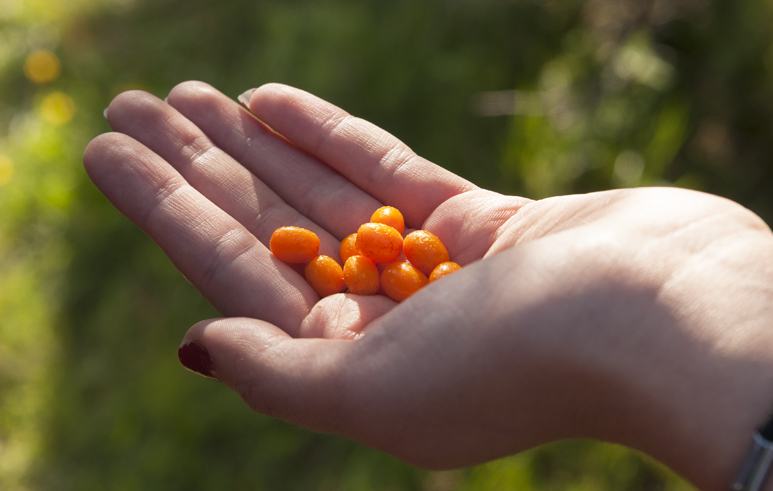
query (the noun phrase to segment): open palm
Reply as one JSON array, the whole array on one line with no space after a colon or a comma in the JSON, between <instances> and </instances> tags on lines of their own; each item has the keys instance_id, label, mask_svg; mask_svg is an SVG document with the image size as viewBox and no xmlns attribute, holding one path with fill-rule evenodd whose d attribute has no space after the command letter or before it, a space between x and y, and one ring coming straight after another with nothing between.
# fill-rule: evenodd
<instances>
[{"instance_id":1,"label":"open palm","mask_svg":"<svg viewBox=\"0 0 773 491\"><path fill-rule=\"evenodd\" d=\"M592 436L634 445L667 460L650 428L661 423L645 415L662 413L651 387L698 387L684 392L686 414L699 402L711 406L713 392L693 383L695 378L717 384L715 353L701 350L691 329L715 322L713 307L727 301L727 291L765 281L753 258L770 247L770 231L756 216L728 201L700 193L663 189L622 190L533 201L486 191L420 157L390 134L308 93L272 83L251 93L248 111L207 84L187 81L173 89L165 101L138 90L119 95L105 112L116 133L101 134L86 148L85 163L90 176L111 201L159 244L188 279L228 318L197 323L186 336L186 342L205 347L208 372L238 391L253 408L316 429L341 433L422 465L444 467L467 464L568 436ZM338 244L384 203L401 209L409 228L427 228L441 237L454 260L469 267L427 287L399 305L385 297L339 294L320 299L295 269L273 258L267 246L271 233L279 226L298 225L315 231L321 239L321 253L337 258ZM701 290L701 284L719 279L713 246L729 237L738 239L732 288ZM685 299L706 304L704 309L675 317ZM691 367L689 384L673 376L687 360ZM707 417L711 425L747 424L712 414ZM723 373L730 387L737 373L729 367ZM719 343L717 330L700 342ZM688 269L697 256L702 269ZM696 449L706 442L692 439Z\"/></svg>"},{"instance_id":2,"label":"open palm","mask_svg":"<svg viewBox=\"0 0 773 491\"><path fill-rule=\"evenodd\" d=\"M404 212L409 227L422 228L429 217L443 224L433 228L446 241L452 256L464 265L482 257L490 245L497 227L528 200L507 197L477 189L474 185L415 155L408 147L384 131L302 91L279 85L263 86L252 98L252 108L264 125L233 101L206 84L190 82L176 86L165 102L141 91L127 92L117 97L105 113L116 132L97 137L86 152L86 165L95 182L116 205L157 241L179 268L224 315L252 317L272 322L294 337L346 336L346 332L325 328L318 319L331 319L343 300L339 297L316 307L314 320L307 318L320 299L293 268L274 259L267 250L268 239L275 228L291 224L312 229L321 237L321 253L337 257L339 240L358 228L382 204L394 205ZM372 318L395 305L381 296L353 299L366 317Z\"/></svg>"}]
</instances>

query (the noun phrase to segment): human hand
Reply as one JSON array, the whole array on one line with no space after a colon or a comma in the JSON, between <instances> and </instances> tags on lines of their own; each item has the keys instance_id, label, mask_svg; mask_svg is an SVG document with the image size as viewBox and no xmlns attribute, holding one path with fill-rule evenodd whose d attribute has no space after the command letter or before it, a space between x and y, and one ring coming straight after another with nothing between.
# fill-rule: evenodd
<instances>
[{"instance_id":1,"label":"human hand","mask_svg":"<svg viewBox=\"0 0 773 491\"><path fill-rule=\"evenodd\" d=\"M771 358L759 352L760 341L772 341L763 324L770 319L771 233L757 217L729 201L698 193L665 189L622 190L534 201L485 191L421 158L389 134L302 91L278 85L266 85L253 93L248 106L271 130L205 83L187 82L173 89L166 103L140 91L118 95L106 112L115 132L97 137L89 146L84 159L90 176L114 204L151 235L181 270L227 318L200 322L187 333L182 350L199 354L199 367L238 391L254 409L315 429L340 433L423 466L450 467L481 461L559 438L582 436L621 442L649 452L706 488L726 483L755 423L759 423L771 398L755 391L770 382ZM341 294L319 299L293 268L273 259L266 248L271 232L280 225L301 225L319 233L323 253L337 257L337 240L356 229L382 203L402 209L409 227L430 229L444 240L453 258L467 267L397 305L387 298ZM703 425L714 425L721 438L696 431ZM717 463L707 470L697 465L696 456Z\"/></svg>"}]
</instances>

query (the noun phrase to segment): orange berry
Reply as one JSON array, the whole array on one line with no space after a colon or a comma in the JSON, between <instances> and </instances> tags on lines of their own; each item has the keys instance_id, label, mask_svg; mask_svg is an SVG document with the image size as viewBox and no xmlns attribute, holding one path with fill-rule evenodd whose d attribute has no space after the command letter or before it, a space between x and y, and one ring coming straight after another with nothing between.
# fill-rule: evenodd
<instances>
[{"instance_id":1,"label":"orange berry","mask_svg":"<svg viewBox=\"0 0 773 491\"><path fill-rule=\"evenodd\" d=\"M386 266L381 274L381 285L384 293L392 299L399 302L407 298L428 283L428 278L408 261L395 261Z\"/></svg>"},{"instance_id":2,"label":"orange berry","mask_svg":"<svg viewBox=\"0 0 773 491\"><path fill-rule=\"evenodd\" d=\"M458 263L451 261L446 261L436 266L432 271L429 277L429 282L432 282L444 276L448 275L461 269L461 267Z\"/></svg>"},{"instance_id":3,"label":"orange berry","mask_svg":"<svg viewBox=\"0 0 773 491\"><path fill-rule=\"evenodd\" d=\"M319 254L320 238L312 231L300 227L290 226L277 228L272 234L269 245L271 252L279 259L288 263L306 263Z\"/></svg>"},{"instance_id":4,"label":"orange berry","mask_svg":"<svg viewBox=\"0 0 773 491\"><path fill-rule=\"evenodd\" d=\"M360 226L357 233L356 246L360 253L368 257L375 262L380 263L384 263L394 261L401 254L403 238L395 228L384 224L374 223L367 223Z\"/></svg>"},{"instance_id":5,"label":"orange berry","mask_svg":"<svg viewBox=\"0 0 773 491\"><path fill-rule=\"evenodd\" d=\"M353 233L345 237L341 242L339 252L340 257L342 262L346 262L349 257L360 254L359 250L357 249L356 244L357 233Z\"/></svg>"},{"instance_id":6,"label":"orange berry","mask_svg":"<svg viewBox=\"0 0 773 491\"><path fill-rule=\"evenodd\" d=\"M397 208L390 206L384 206L377 209L372 215L370 219L370 222L388 225L394 228L402 235L405 229L405 222L402 213Z\"/></svg>"},{"instance_id":7,"label":"orange berry","mask_svg":"<svg viewBox=\"0 0 773 491\"><path fill-rule=\"evenodd\" d=\"M323 255L319 255L312 259L306 266L304 270L305 277L307 281L318 294L322 297L334 294L343 291L345 287L343 273L341 266L331 257Z\"/></svg>"},{"instance_id":8,"label":"orange berry","mask_svg":"<svg viewBox=\"0 0 773 491\"><path fill-rule=\"evenodd\" d=\"M345 263L343 270L344 280L351 294L372 295L378 293L380 286L379 273L378 269L373 261L367 257L362 255L355 255L348 258Z\"/></svg>"},{"instance_id":9,"label":"orange berry","mask_svg":"<svg viewBox=\"0 0 773 491\"><path fill-rule=\"evenodd\" d=\"M449 255L445 246L437 236L426 230L417 230L407 235L404 240L403 251L407 259L415 266L426 274L430 274L437 265L444 262L449 261Z\"/></svg>"}]
</instances>

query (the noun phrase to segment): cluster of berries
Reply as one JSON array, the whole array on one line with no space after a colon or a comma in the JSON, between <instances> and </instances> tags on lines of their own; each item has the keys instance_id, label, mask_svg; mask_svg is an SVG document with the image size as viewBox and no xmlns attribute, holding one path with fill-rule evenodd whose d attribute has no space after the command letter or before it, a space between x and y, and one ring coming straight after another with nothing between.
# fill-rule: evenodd
<instances>
[{"instance_id":1,"label":"cluster of berries","mask_svg":"<svg viewBox=\"0 0 773 491\"><path fill-rule=\"evenodd\" d=\"M384 206L374 212L369 222L360 226L357 232L345 237L340 244L339 256L344 263L343 269L334 258L319 254L320 239L314 232L300 227L287 226L276 229L270 238L270 249L278 259L291 264L305 264L304 273L306 280L320 296L327 296L347 290L353 294L372 295L381 292L396 301L402 301L427 284L460 269L460 265L449 260L449 255L445 246L437 236L426 230L416 230L403 237L405 226L403 216L399 210L390 206Z\"/></svg>"}]
</instances>

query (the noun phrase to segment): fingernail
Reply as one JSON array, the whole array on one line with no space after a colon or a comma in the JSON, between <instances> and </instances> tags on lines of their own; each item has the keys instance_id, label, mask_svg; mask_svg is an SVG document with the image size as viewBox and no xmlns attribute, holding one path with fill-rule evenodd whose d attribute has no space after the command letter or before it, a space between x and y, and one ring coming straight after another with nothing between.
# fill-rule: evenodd
<instances>
[{"instance_id":1,"label":"fingernail","mask_svg":"<svg viewBox=\"0 0 773 491\"><path fill-rule=\"evenodd\" d=\"M212 365L212 361L207 350L197 343L191 342L183 345L178 349L178 357L183 366L190 370L207 377L213 378Z\"/></svg>"},{"instance_id":2,"label":"fingernail","mask_svg":"<svg viewBox=\"0 0 773 491\"><path fill-rule=\"evenodd\" d=\"M103 111L102 113L104 118L107 120L108 120L108 111L109 107L106 107Z\"/></svg>"},{"instance_id":3,"label":"fingernail","mask_svg":"<svg viewBox=\"0 0 773 491\"><path fill-rule=\"evenodd\" d=\"M238 96L237 99L241 104L248 108L249 108L249 103L251 96L254 92L256 90L255 88L251 88Z\"/></svg>"}]
</instances>

